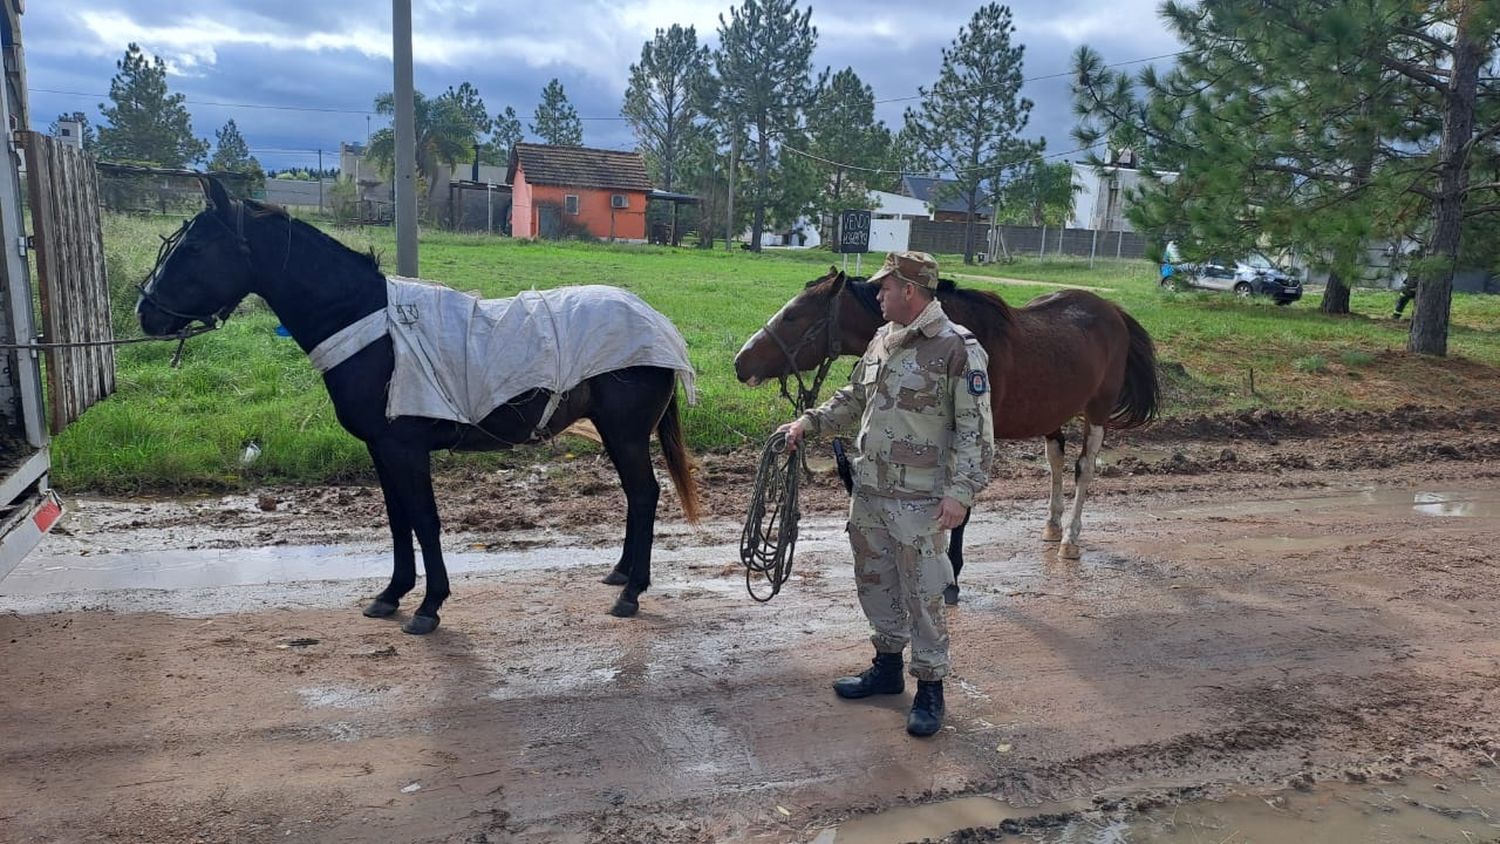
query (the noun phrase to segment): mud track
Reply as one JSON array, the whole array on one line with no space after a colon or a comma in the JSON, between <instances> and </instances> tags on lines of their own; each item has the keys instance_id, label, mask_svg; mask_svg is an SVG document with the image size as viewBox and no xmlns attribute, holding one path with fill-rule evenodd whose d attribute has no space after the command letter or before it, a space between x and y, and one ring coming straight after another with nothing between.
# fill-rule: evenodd
<instances>
[{"instance_id":1,"label":"mud track","mask_svg":"<svg viewBox=\"0 0 1500 844\"><path fill-rule=\"evenodd\" d=\"M704 455L701 478L712 518L701 530L679 524L667 492L654 583L636 620L605 615L613 591L596 582L619 540L623 502L607 462L588 459L438 479L449 548L513 567L477 566L456 578L439 633L418 639L356 613L377 579L294 580L192 588L48 591L54 574L188 550L221 559L329 545L379 557L385 541L379 492L363 488L274 488L248 496L180 501L75 501L64 529L0 586L0 637L6 679L0 703L0 841L808 841L850 816L958 795L991 793L1019 806L1102 800L1154 802L1178 792L1446 774L1494 765L1500 743L1500 412L1405 409L1387 414L1241 414L1170 423L1113 439L1085 529L1083 561L1064 562L1038 540L1046 474L1038 443L1009 445L972 524L962 603L950 611L956 673L949 690L950 730L924 743L901 732L907 698L857 704L835 700L827 681L869 659L838 515L842 492L826 475L805 494L806 523L793 583L769 606L745 598L733 548L753 466L751 455Z\"/></svg>"}]
</instances>

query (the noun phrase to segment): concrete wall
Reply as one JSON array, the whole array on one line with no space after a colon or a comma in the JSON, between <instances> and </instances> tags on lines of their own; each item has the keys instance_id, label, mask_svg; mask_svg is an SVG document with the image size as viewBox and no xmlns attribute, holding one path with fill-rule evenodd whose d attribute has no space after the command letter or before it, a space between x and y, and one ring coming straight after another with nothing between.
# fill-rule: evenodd
<instances>
[{"instance_id":1,"label":"concrete wall","mask_svg":"<svg viewBox=\"0 0 1500 844\"><path fill-rule=\"evenodd\" d=\"M1109 258L1144 258L1147 239L1133 232L1057 228L1002 225L996 231L1003 236L1004 250L1012 255L1035 256L1039 255ZM933 221L915 220L911 222L909 249L945 254L962 254L964 245L964 224ZM976 250L985 252L990 230L987 225L976 225ZM997 257L1003 252L997 244L995 250Z\"/></svg>"},{"instance_id":2,"label":"concrete wall","mask_svg":"<svg viewBox=\"0 0 1500 844\"><path fill-rule=\"evenodd\" d=\"M266 201L279 205L288 206L321 207L329 210L332 205L332 190L338 179L325 179L321 181L321 201L320 197L320 183L316 181L305 181L279 178L266 180Z\"/></svg>"}]
</instances>

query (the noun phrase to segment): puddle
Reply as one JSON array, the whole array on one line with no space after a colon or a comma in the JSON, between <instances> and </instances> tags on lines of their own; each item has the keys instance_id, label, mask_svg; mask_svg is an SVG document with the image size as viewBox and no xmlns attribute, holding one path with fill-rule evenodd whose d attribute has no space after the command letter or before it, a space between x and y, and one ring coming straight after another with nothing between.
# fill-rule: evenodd
<instances>
[{"instance_id":1,"label":"puddle","mask_svg":"<svg viewBox=\"0 0 1500 844\"><path fill-rule=\"evenodd\" d=\"M1219 515L1233 516L1251 514L1259 515L1303 511L1365 509L1397 515L1412 513L1436 517L1484 518L1500 517L1500 490L1424 491L1371 489L1346 494L1256 500L1253 504L1221 504L1184 507L1158 513L1164 517L1195 517Z\"/></svg>"},{"instance_id":2,"label":"puddle","mask_svg":"<svg viewBox=\"0 0 1500 844\"><path fill-rule=\"evenodd\" d=\"M393 690L386 688L362 688L347 686L323 686L298 688L297 693L307 708L327 708L359 710L377 708L394 695Z\"/></svg>"},{"instance_id":3,"label":"puddle","mask_svg":"<svg viewBox=\"0 0 1500 844\"><path fill-rule=\"evenodd\" d=\"M1266 797L1241 795L1219 801L1203 800L1164 807L1124 820L1099 820L1081 816L1058 830L1035 834L1029 840L1053 844L1251 844L1349 844L1407 844L1411 842L1500 842L1500 781L1490 781L1420 780L1374 786L1331 784L1305 792L1282 792Z\"/></svg>"},{"instance_id":4,"label":"puddle","mask_svg":"<svg viewBox=\"0 0 1500 844\"><path fill-rule=\"evenodd\" d=\"M928 839L936 840L956 831L978 827L993 828L1008 820L1023 820L1045 814L1079 810L1083 807L1056 804L1034 808L1017 808L991 797L971 796L930 804L902 807L870 815L855 817L834 828L823 830L811 844L900 844Z\"/></svg>"},{"instance_id":5,"label":"puddle","mask_svg":"<svg viewBox=\"0 0 1500 844\"><path fill-rule=\"evenodd\" d=\"M1091 800L1021 809L987 796L972 796L856 817L816 835L811 844L899 844L940 839L965 829L994 830L1006 821L1017 821L1020 828L999 839L1050 844L1407 844L1411 842L1459 842L1477 844L1500 842L1500 778L1490 776L1483 779L1413 780L1379 785L1321 784L1309 791L1283 791L1263 796L1240 794L1217 800L1204 799L1171 804L1126 818L1108 817L1093 809ZM1054 826L1054 817L1071 814L1071 819Z\"/></svg>"},{"instance_id":6,"label":"puddle","mask_svg":"<svg viewBox=\"0 0 1500 844\"><path fill-rule=\"evenodd\" d=\"M190 589L389 577L391 567L389 547L369 545L323 546L281 546L220 549L160 550L91 554L34 552L0 582L0 596L32 596L67 592L130 589ZM590 549L561 545L520 550L445 551L444 559L450 575L500 571L527 571L613 565L620 555L614 544ZM797 554L847 551L842 520L808 519L803 522ZM661 548L653 553L653 565L670 574L682 564L707 558L737 560L738 543ZM716 588L716 584L705 582L705 588Z\"/></svg>"}]
</instances>

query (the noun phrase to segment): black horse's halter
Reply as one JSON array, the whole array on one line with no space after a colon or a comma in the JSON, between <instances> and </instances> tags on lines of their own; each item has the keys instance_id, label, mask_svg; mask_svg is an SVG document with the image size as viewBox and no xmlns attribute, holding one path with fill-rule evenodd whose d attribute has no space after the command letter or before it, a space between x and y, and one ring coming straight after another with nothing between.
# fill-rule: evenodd
<instances>
[{"instance_id":1,"label":"black horse's halter","mask_svg":"<svg viewBox=\"0 0 1500 844\"><path fill-rule=\"evenodd\" d=\"M178 366L187 341L190 337L216 330L224 324L238 305L239 300L230 301L223 307L207 314L190 314L168 307L149 288L148 282L138 282L136 286L141 298L163 313L186 320L189 325L195 321L203 323L203 327L189 330L186 325L177 335L178 345L171 362L173 369ZM238 250L245 259L252 273L257 269L254 254L244 233L244 201L233 202L236 210L235 223L233 228L217 214L209 214L235 238ZM185 221L172 235L163 236L156 261L148 277L153 283L163 265L197 218ZM288 218L287 229L287 248L282 267L283 272L289 264L291 251L292 225Z\"/></svg>"},{"instance_id":2,"label":"black horse's halter","mask_svg":"<svg viewBox=\"0 0 1500 844\"><path fill-rule=\"evenodd\" d=\"M147 282L141 282L136 285L142 298L158 310L171 316L186 320L202 322L211 331L226 322L229 316L238 305L237 301L228 303L223 307L207 314L189 314L168 307L149 288ZM238 250L253 273L257 268L254 254L244 233L244 202L238 201L233 203L236 210L235 223L232 227L216 214L209 215L235 238ZM171 235L162 237L162 243L152 270L148 275L148 279L155 279L162 266L196 220L188 220ZM289 219L287 251L282 266L283 272L289 264L291 249L291 223Z\"/></svg>"},{"instance_id":3,"label":"black horse's halter","mask_svg":"<svg viewBox=\"0 0 1500 844\"><path fill-rule=\"evenodd\" d=\"M767 324L762 328L777 344L783 352L789 364L790 374L797 381L797 394L795 398L789 392L787 375L778 376L781 393L793 406L795 412L799 414L816 403L818 395L830 369L840 355L839 317L840 299L843 293L842 289L830 296L829 308L823 318L809 326L795 346L790 346ZM797 354L805 347L815 342L819 331L827 329L827 347L809 386L798 369Z\"/></svg>"}]
</instances>

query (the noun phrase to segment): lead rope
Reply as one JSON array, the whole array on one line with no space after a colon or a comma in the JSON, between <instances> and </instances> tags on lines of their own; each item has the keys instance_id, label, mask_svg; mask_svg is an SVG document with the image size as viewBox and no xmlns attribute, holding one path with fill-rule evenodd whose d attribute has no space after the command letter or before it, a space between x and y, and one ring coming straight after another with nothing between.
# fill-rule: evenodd
<instances>
[{"instance_id":1,"label":"lead rope","mask_svg":"<svg viewBox=\"0 0 1500 844\"><path fill-rule=\"evenodd\" d=\"M806 472L805 445L794 452L786 450L786 434L778 432L769 437L763 448L754 481L752 495L740 542L740 558L745 570L747 593L758 602L767 602L776 596L791 574L800 518L799 489L801 478ZM792 374L797 381L796 397L791 396L786 375L780 378L781 395L792 404L795 419L817 404L819 391L838 354L838 298L835 294L825 323L828 336L828 351L816 370L810 387L793 365ZM773 331L766 331L781 347L789 362L795 360L795 350L788 347ZM757 593L757 582L763 580L769 587L769 593ZM811 330L798 345L799 350L813 336Z\"/></svg>"},{"instance_id":2,"label":"lead rope","mask_svg":"<svg viewBox=\"0 0 1500 844\"><path fill-rule=\"evenodd\" d=\"M786 434L777 432L769 438L763 449L757 470L749 510L740 543L740 557L745 569L747 593L756 601L766 603L778 593L791 574L800 516L799 501L799 486L804 464L801 451L786 451ZM764 580L769 586L769 593L757 593L757 580Z\"/></svg>"},{"instance_id":3,"label":"lead rope","mask_svg":"<svg viewBox=\"0 0 1500 844\"><path fill-rule=\"evenodd\" d=\"M55 349L120 346L146 342L167 342L176 341L178 345L171 361L171 368L178 368L187 339L216 330L221 327L221 323L194 328L185 327L175 334L157 337L141 337L109 340L62 342L0 343L0 350L13 350L44 351Z\"/></svg>"}]
</instances>

